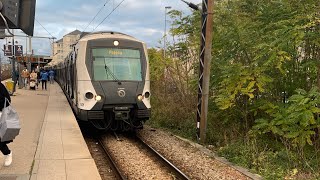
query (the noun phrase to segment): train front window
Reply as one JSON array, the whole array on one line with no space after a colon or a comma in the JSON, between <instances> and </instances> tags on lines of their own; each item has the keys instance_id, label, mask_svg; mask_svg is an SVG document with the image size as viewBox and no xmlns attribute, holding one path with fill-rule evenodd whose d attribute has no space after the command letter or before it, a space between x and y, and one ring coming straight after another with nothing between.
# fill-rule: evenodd
<instances>
[{"instance_id":1,"label":"train front window","mask_svg":"<svg viewBox=\"0 0 320 180\"><path fill-rule=\"evenodd\" d=\"M102 48L92 48L93 63L94 79L97 81L111 80L128 81L142 81L141 63L140 58L140 50L128 49Z\"/></svg>"}]
</instances>

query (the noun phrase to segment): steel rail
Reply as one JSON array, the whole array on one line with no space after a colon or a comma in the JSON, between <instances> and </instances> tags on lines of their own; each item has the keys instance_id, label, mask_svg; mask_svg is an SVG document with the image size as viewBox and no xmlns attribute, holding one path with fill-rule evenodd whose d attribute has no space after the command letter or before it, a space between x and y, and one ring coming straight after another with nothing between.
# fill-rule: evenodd
<instances>
[{"instance_id":1,"label":"steel rail","mask_svg":"<svg viewBox=\"0 0 320 180\"><path fill-rule=\"evenodd\" d=\"M104 145L101 139L102 138L97 138L97 140L104 151L105 154L107 155L109 163L110 164L112 169L114 173L117 178L118 179L123 180L127 180L127 179L122 173L115 162L110 154L110 153Z\"/></svg>"},{"instance_id":2,"label":"steel rail","mask_svg":"<svg viewBox=\"0 0 320 180\"><path fill-rule=\"evenodd\" d=\"M146 148L160 159L161 159L164 165L165 165L172 170L177 179L182 180L190 180L190 178L186 175L178 168L163 156L153 148L150 146L143 140L138 136L136 134L135 138Z\"/></svg>"}]
</instances>

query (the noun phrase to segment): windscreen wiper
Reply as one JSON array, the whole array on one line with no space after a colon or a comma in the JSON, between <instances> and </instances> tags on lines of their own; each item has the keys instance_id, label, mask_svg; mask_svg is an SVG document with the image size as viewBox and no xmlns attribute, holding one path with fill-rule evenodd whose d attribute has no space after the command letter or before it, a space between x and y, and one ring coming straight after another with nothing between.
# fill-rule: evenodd
<instances>
[{"instance_id":1,"label":"windscreen wiper","mask_svg":"<svg viewBox=\"0 0 320 180\"><path fill-rule=\"evenodd\" d=\"M118 82L119 86L120 85L122 84L120 80L118 79L117 78L115 75L106 64L106 62L104 61L106 73L108 75L109 73L112 77L114 81Z\"/></svg>"}]
</instances>

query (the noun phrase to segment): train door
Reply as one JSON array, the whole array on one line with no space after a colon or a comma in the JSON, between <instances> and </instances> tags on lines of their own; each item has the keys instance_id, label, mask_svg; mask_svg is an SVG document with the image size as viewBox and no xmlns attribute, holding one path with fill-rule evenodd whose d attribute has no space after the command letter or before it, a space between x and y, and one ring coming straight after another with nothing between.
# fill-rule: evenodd
<instances>
[{"instance_id":1,"label":"train door","mask_svg":"<svg viewBox=\"0 0 320 180\"><path fill-rule=\"evenodd\" d=\"M75 96L75 82L76 82L75 78L76 62L75 64L76 58L75 51L73 51L72 56L71 71L70 70L71 76L71 98L74 104L75 104L75 100L74 102Z\"/></svg>"},{"instance_id":2,"label":"train door","mask_svg":"<svg viewBox=\"0 0 320 180\"><path fill-rule=\"evenodd\" d=\"M67 65L68 63L67 70L67 93L69 98L71 98L71 75L70 71L71 73L72 58L71 54L68 55L68 60Z\"/></svg>"}]
</instances>

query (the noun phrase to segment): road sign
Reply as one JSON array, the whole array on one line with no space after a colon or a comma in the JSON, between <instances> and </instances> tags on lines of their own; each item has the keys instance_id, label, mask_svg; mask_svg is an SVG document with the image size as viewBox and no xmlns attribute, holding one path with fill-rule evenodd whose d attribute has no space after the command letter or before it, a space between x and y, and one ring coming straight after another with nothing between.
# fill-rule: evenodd
<instances>
[{"instance_id":1,"label":"road sign","mask_svg":"<svg viewBox=\"0 0 320 180\"><path fill-rule=\"evenodd\" d=\"M12 45L4 45L4 55L7 56L12 56L13 55L12 50Z\"/></svg>"},{"instance_id":2,"label":"road sign","mask_svg":"<svg viewBox=\"0 0 320 180\"><path fill-rule=\"evenodd\" d=\"M22 56L23 54L23 46L21 45L15 45L15 49L14 47L15 51L15 56Z\"/></svg>"}]
</instances>

